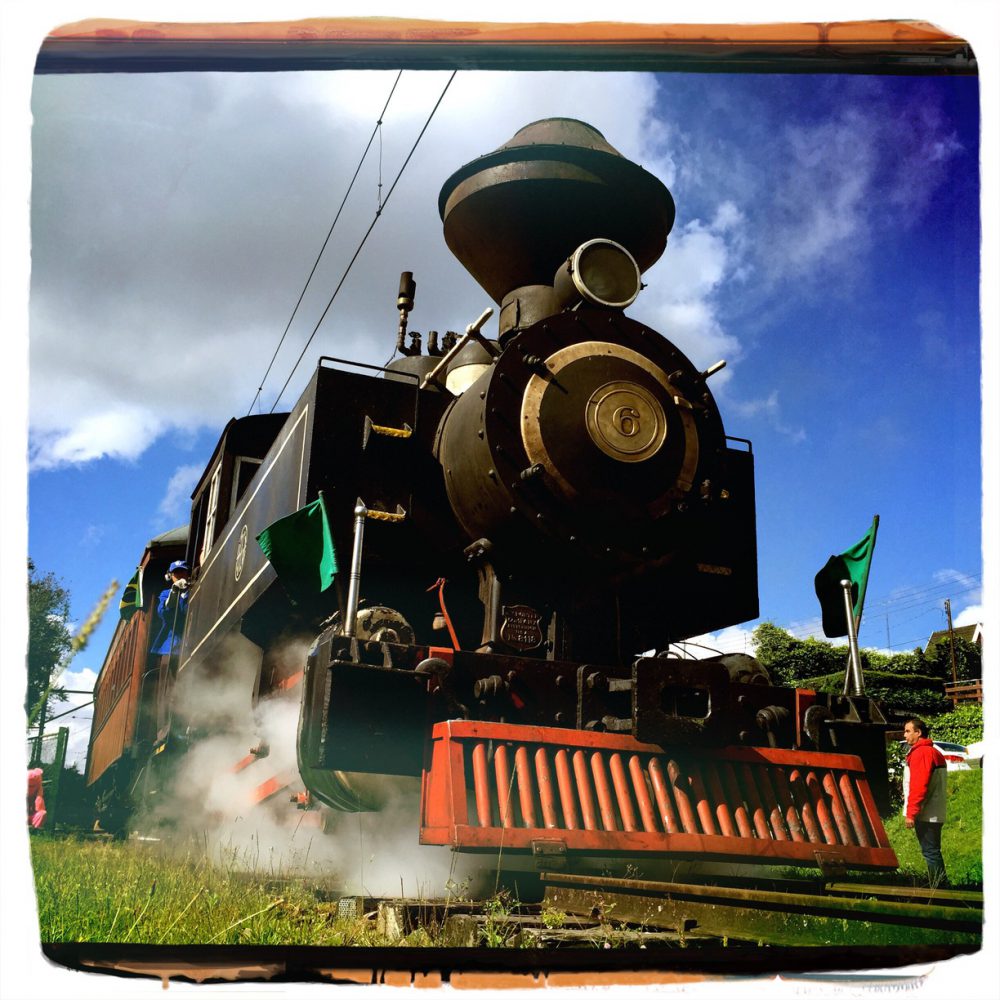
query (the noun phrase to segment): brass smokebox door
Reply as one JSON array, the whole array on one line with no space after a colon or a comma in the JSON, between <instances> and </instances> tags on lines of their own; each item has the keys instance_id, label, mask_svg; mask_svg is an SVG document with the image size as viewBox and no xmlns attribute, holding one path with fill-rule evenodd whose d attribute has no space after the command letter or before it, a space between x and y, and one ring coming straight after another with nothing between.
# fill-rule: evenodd
<instances>
[{"instance_id":1,"label":"brass smokebox door","mask_svg":"<svg viewBox=\"0 0 1000 1000\"><path fill-rule=\"evenodd\" d=\"M542 465L559 491L569 500L600 487L612 477L639 502L660 509L667 494L687 492L691 488L699 458L699 437L690 406L683 405L682 397L660 365L633 348L610 341L585 340L553 351L544 361L545 371L530 376L521 401L520 426L523 446L530 463Z\"/></svg>"}]
</instances>

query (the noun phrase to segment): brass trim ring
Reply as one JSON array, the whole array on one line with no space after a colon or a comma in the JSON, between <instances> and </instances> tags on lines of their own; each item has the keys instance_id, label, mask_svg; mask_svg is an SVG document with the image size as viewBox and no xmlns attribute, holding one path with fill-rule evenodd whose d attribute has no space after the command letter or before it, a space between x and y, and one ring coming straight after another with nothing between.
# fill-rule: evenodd
<instances>
[{"instance_id":1,"label":"brass trim ring","mask_svg":"<svg viewBox=\"0 0 1000 1000\"><path fill-rule=\"evenodd\" d=\"M583 419L589 435L599 449L618 461L635 462L647 460L658 452L666 438L667 430L666 415L660 402L642 386L622 380L600 386L587 401ZM543 441L540 423L540 409L549 380L534 373L527 382L522 400L520 420L522 439L530 464L540 464L568 498L574 498L578 492L555 465ZM622 398L623 405L652 404L651 416L662 414L662 429L645 438L646 443L630 453L624 439L631 435L608 433L607 420L603 432L599 427L604 402L612 403L611 394L621 388L633 395L632 404ZM553 353L544 363L554 378L570 364L585 357L604 355L614 357L638 367L663 387L671 400L684 397L670 382L665 373L649 359L628 347L607 342L587 341L570 345ZM698 462L699 447L694 418L688 407L674 404L683 429L685 443L684 456L673 487L683 492L690 491ZM611 409L612 418L618 406Z\"/></svg>"}]
</instances>

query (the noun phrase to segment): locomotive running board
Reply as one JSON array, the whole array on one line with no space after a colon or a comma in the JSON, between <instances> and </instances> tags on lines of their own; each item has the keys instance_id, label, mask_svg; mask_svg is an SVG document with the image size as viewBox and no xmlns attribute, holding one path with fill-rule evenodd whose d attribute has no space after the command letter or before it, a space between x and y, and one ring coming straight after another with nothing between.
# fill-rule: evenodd
<instances>
[{"instance_id":1,"label":"locomotive running board","mask_svg":"<svg viewBox=\"0 0 1000 1000\"><path fill-rule=\"evenodd\" d=\"M827 867L894 869L899 864L881 822L858 756L752 747L729 747L721 749L662 748L616 734L472 721L450 721L435 724L422 778L420 843L450 846L457 851L550 854L633 855Z\"/></svg>"}]
</instances>

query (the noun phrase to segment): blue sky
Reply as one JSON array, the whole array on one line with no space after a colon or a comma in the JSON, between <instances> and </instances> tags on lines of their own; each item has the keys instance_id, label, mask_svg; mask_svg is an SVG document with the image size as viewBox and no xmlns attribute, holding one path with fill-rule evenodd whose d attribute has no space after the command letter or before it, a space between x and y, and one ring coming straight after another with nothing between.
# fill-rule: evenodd
<instances>
[{"instance_id":1,"label":"blue sky","mask_svg":"<svg viewBox=\"0 0 1000 1000\"><path fill-rule=\"evenodd\" d=\"M393 348L397 274L413 269L419 289L411 329L461 329L490 302L445 248L435 204L442 181L458 166L504 142L523 124L551 114L582 118L670 186L679 210L667 252L644 278L649 286L630 311L675 342L700 366L725 357L729 367L712 381L729 434L752 439L756 461L761 614L803 636L820 633L812 577L829 555L854 543L878 514L882 516L861 644L909 650L944 624L943 600L950 597L957 622L981 621L978 87L976 79L704 74L459 74L281 404L290 406L320 353L382 363ZM185 520L188 495L229 416L245 414L396 74L297 74L47 77L35 81L29 448L29 551L39 569L57 572L73 594L73 618L83 617L112 577L125 584L148 538ZM269 409L376 207L378 141L261 397ZM385 119L381 148L385 192L448 77L441 73L405 73ZM110 614L66 678L70 687L90 687L115 625ZM722 650L746 649L752 621L700 641ZM84 747L89 709L70 719L76 748Z\"/></svg>"}]
</instances>

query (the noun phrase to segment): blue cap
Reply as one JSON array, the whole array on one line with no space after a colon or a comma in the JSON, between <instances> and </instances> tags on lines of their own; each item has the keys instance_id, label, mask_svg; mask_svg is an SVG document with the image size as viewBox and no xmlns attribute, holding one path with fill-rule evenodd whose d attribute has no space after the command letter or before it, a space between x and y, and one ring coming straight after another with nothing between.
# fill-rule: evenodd
<instances>
[{"instance_id":1,"label":"blue cap","mask_svg":"<svg viewBox=\"0 0 1000 1000\"><path fill-rule=\"evenodd\" d=\"M176 560L170 564L168 572L172 573L178 570L182 570L190 572L190 569L185 560Z\"/></svg>"}]
</instances>

